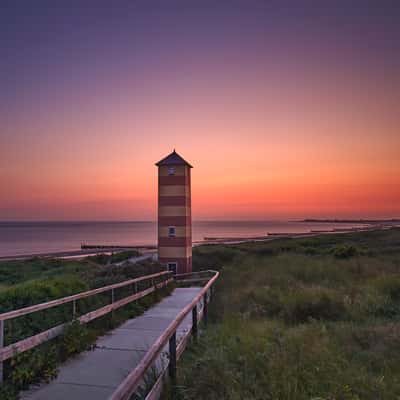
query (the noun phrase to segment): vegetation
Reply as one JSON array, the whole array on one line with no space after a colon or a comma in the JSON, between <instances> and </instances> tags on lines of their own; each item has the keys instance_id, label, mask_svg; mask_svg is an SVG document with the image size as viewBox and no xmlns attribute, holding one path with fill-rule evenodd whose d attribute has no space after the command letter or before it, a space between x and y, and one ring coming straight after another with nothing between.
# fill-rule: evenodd
<instances>
[{"instance_id":1,"label":"vegetation","mask_svg":"<svg viewBox=\"0 0 400 400\"><path fill-rule=\"evenodd\" d=\"M100 264L107 265L107 264L123 262L132 257L136 257L140 255L139 251L133 250L129 250L127 251L123 251L110 254L100 254L93 256L89 258Z\"/></svg>"},{"instance_id":2,"label":"vegetation","mask_svg":"<svg viewBox=\"0 0 400 400\"><path fill-rule=\"evenodd\" d=\"M193 260L196 269L214 268L221 271L210 310L212 323L196 345L192 345L184 354L179 366L178 387L166 397L188 400L215 399L331 400L400 399L400 229L367 232L249 243L233 246L211 245L194 249Z\"/></svg>"},{"instance_id":3,"label":"vegetation","mask_svg":"<svg viewBox=\"0 0 400 400\"><path fill-rule=\"evenodd\" d=\"M7 321L5 325L5 346L62 323L68 323L67 328L62 336L24 353L5 362L5 382L0 388L0 400L16 400L19 390L27 388L29 384L54 378L57 373L58 365L72 355L91 348L98 336L117 326L127 319L138 315L169 292L170 288L160 290L155 293L123 307L84 326L75 321L71 323L72 313L72 304L70 303ZM161 271L161 265L147 262L135 264L126 263L119 266L99 264L95 258L89 257L81 261L42 259L36 258L26 261L13 261L0 263L0 313L51 300L144 275ZM76 305L77 317L110 302L110 293L106 293L79 300ZM115 300L127 296L132 288L127 287L115 290ZM138 283L138 290L144 289L148 283ZM132 257L131 252L124 257Z\"/></svg>"}]
</instances>

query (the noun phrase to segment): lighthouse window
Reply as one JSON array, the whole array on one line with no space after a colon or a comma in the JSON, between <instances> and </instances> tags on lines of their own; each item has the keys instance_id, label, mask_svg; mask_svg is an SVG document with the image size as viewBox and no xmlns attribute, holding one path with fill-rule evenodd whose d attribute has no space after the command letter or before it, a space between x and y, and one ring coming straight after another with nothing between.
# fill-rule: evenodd
<instances>
[{"instance_id":1,"label":"lighthouse window","mask_svg":"<svg viewBox=\"0 0 400 400\"><path fill-rule=\"evenodd\" d=\"M171 175L175 175L175 168L173 167L169 167L168 170L168 174Z\"/></svg>"},{"instance_id":2,"label":"lighthouse window","mask_svg":"<svg viewBox=\"0 0 400 400\"><path fill-rule=\"evenodd\" d=\"M175 237L176 235L176 231L175 227L171 226L169 227L168 228L168 236L171 237Z\"/></svg>"}]
</instances>

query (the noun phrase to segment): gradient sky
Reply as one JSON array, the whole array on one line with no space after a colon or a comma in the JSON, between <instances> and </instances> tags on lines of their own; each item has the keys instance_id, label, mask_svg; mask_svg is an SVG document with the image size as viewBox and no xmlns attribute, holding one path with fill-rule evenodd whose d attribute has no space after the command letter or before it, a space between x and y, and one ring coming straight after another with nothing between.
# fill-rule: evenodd
<instances>
[{"instance_id":1,"label":"gradient sky","mask_svg":"<svg viewBox=\"0 0 400 400\"><path fill-rule=\"evenodd\" d=\"M195 166L192 172L193 216L197 219L275 219L311 217L400 217L400 8L398 2L254 1L59 1L1 1L0 3L0 220L93 219L147 220L156 218L156 162L174 149Z\"/></svg>"}]
</instances>

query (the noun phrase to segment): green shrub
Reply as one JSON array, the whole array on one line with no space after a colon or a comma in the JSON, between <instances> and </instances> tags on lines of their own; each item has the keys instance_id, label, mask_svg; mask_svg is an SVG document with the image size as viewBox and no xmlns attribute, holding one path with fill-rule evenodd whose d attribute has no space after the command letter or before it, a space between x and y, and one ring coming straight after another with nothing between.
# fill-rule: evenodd
<instances>
[{"instance_id":1,"label":"green shrub","mask_svg":"<svg viewBox=\"0 0 400 400\"><path fill-rule=\"evenodd\" d=\"M22 353L11 359L8 380L12 383L13 387L19 390L28 388L29 384L37 382L41 380L48 381L54 378L57 373L57 362L58 352L56 346L53 344L47 343L40 348L36 348L32 350Z\"/></svg>"},{"instance_id":2,"label":"green shrub","mask_svg":"<svg viewBox=\"0 0 400 400\"><path fill-rule=\"evenodd\" d=\"M358 254L357 248L351 245L345 245L341 246L334 248L333 253L333 255L337 258L341 258L343 259L350 258Z\"/></svg>"},{"instance_id":3,"label":"green shrub","mask_svg":"<svg viewBox=\"0 0 400 400\"><path fill-rule=\"evenodd\" d=\"M89 349L94 339L94 338L87 326L81 324L76 320L67 325L67 327L65 328L61 338L61 344L58 351L62 360L66 360L70 356L81 352Z\"/></svg>"},{"instance_id":4,"label":"green shrub","mask_svg":"<svg viewBox=\"0 0 400 400\"><path fill-rule=\"evenodd\" d=\"M315 247L307 246L308 247L304 247L304 253L308 255L315 255L319 253L317 249Z\"/></svg>"}]
</instances>

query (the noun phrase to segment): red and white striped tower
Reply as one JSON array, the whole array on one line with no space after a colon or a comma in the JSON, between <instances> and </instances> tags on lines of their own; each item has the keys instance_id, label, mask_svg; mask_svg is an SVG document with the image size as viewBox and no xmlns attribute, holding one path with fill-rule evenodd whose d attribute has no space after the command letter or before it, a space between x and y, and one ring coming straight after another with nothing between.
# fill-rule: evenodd
<instances>
[{"instance_id":1,"label":"red and white striped tower","mask_svg":"<svg viewBox=\"0 0 400 400\"><path fill-rule=\"evenodd\" d=\"M158 256L160 263L165 264L169 269L179 273L191 272L192 268L192 232L191 209L191 189L190 174L192 166L174 151L170 154L155 164L158 168Z\"/></svg>"}]
</instances>

